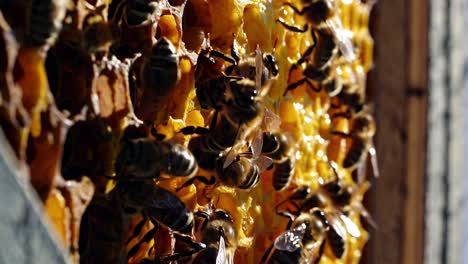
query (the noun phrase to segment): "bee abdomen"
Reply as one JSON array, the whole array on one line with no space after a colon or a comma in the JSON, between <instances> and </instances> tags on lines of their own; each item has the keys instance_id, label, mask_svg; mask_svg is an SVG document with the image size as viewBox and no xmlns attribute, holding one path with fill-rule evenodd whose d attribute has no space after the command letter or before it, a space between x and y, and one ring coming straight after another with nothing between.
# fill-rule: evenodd
<instances>
[{"instance_id":1,"label":"bee abdomen","mask_svg":"<svg viewBox=\"0 0 468 264\"><path fill-rule=\"evenodd\" d=\"M187 234L192 231L193 223L193 213L186 206L183 202L171 194L174 198L170 200L161 200L157 201L148 208L149 215L153 216L158 222L172 229L172 230Z\"/></svg>"},{"instance_id":2,"label":"bee abdomen","mask_svg":"<svg viewBox=\"0 0 468 264\"><path fill-rule=\"evenodd\" d=\"M366 149L366 145L364 141L355 138L343 162L343 167L346 168L350 168L354 166L354 165L358 163L364 153L365 149Z\"/></svg>"},{"instance_id":3,"label":"bee abdomen","mask_svg":"<svg viewBox=\"0 0 468 264\"><path fill-rule=\"evenodd\" d=\"M144 78L149 86L154 91L156 96L162 96L166 95L169 91L177 82L179 77L178 68L178 62L176 56L171 56L165 57L155 56L150 58L146 64L143 69L143 74Z\"/></svg>"},{"instance_id":4,"label":"bee abdomen","mask_svg":"<svg viewBox=\"0 0 468 264\"><path fill-rule=\"evenodd\" d=\"M223 77L221 78L211 79L207 81L197 84L196 91L197 97L199 101L201 107L205 109L213 108L218 109L221 104L224 100L224 94L226 90L226 85Z\"/></svg>"},{"instance_id":5,"label":"bee abdomen","mask_svg":"<svg viewBox=\"0 0 468 264\"><path fill-rule=\"evenodd\" d=\"M178 176L189 176L193 174L197 169L197 164L195 158L191 152L187 149L181 145L175 144L177 145L172 146L172 150L169 154L169 158L168 171L171 175Z\"/></svg>"},{"instance_id":6,"label":"bee abdomen","mask_svg":"<svg viewBox=\"0 0 468 264\"><path fill-rule=\"evenodd\" d=\"M254 165L251 165L250 168L249 172L244 182L243 182L238 186L240 189L244 189L244 190L253 188L254 187L258 184L260 176L260 174L258 166Z\"/></svg>"},{"instance_id":7,"label":"bee abdomen","mask_svg":"<svg viewBox=\"0 0 468 264\"><path fill-rule=\"evenodd\" d=\"M276 152L280 147L280 143L278 139L275 134L267 132L264 132L263 135L263 143L261 152L264 154L272 154Z\"/></svg>"},{"instance_id":8,"label":"bee abdomen","mask_svg":"<svg viewBox=\"0 0 468 264\"><path fill-rule=\"evenodd\" d=\"M333 228L330 228L327 233L328 237L328 241L334 254L337 258L341 258L343 256L345 249L345 242L346 244L345 238L340 236Z\"/></svg>"},{"instance_id":9,"label":"bee abdomen","mask_svg":"<svg viewBox=\"0 0 468 264\"><path fill-rule=\"evenodd\" d=\"M275 165L275 171L273 177L273 186L276 191L278 191L282 190L288 186L291 181L294 169L294 166L292 161L290 157L283 162Z\"/></svg>"}]
</instances>

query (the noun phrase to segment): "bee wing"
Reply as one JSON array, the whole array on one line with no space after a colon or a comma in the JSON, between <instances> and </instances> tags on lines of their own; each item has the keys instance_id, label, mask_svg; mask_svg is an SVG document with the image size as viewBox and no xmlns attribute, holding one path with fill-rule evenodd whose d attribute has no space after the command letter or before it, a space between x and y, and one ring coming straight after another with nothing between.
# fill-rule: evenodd
<instances>
[{"instance_id":1,"label":"bee wing","mask_svg":"<svg viewBox=\"0 0 468 264\"><path fill-rule=\"evenodd\" d=\"M265 130L268 131L275 131L279 129L281 124L281 120L279 116L271 111L268 107L265 107L264 114L264 120Z\"/></svg>"},{"instance_id":2,"label":"bee wing","mask_svg":"<svg viewBox=\"0 0 468 264\"><path fill-rule=\"evenodd\" d=\"M346 227L348 233L352 236L357 238L361 237L361 233L358 226L347 216L343 214L341 214L340 217L342 221Z\"/></svg>"},{"instance_id":3,"label":"bee wing","mask_svg":"<svg viewBox=\"0 0 468 264\"><path fill-rule=\"evenodd\" d=\"M281 234L275 239L274 246L276 249L284 251L293 252L297 250L301 247L302 241L306 232L306 227L305 223L304 223L294 228L289 230Z\"/></svg>"},{"instance_id":4,"label":"bee wing","mask_svg":"<svg viewBox=\"0 0 468 264\"><path fill-rule=\"evenodd\" d=\"M259 46L258 44L255 50L256 57L255 55L256 74L255 83L256 83L257 91L261 91L261 86L262 86L261 82L263 69L263 56Z\"/></svg>"},{"instance_id":5,"label":"bee wing","mask_svg":"<svg viewBox=\"0 0 468 264\"><path fill-rule=\"evenodd\" d=\"M358 184L362 184L364 181L366 177L367 173L367 161L366 163L367 158L367 154L364 154L360 161L358 161L357 168L357 176Z\"/></svg>"},{"instance_id":6,"label":"bee wing","mask_svg":"<svg viewBox=\"0 0 468 264\"><path fill-rule=\"evenodd\" d=\"M259 170L260 173L264 171L268 168L273 164L273 159L269 157L265 156L259 156L255 161L256 165L258 166Z\"/></svg>"},{"instance_id":7,"label":"bee wing","mask_svg":"<svg viewBox=\"0 0 468 264\"><path fill-rule=\"evenodd\" d=\"M235 146L234 148L233 146L230 151L227 154L225 160L223 164L223 169L225 169L230 165L233 163L237 156L237 151L234 151Z\"/></svg>"},{"instance_id":8,"label":"bee wing","mask_svg":"<svg viewBox=\"0 0 468 264\"><path fill-rule=\"evenodd\" d=\"M330 226L340 237L345 238L346 238L347 232L347 228L346 230L345 224L342 220L340 216L340 213L334 212L327 212L326 214L327 222L328 220Z\"/></svg>"},{"instance_id":9,"label":"bee wing","mask_svg":"<svg viewBox=\"0 0 468 264\"><path fill-rule=\"evenodd\" d=\"M216 264L224 264L228 263L227 259L227 255L225 243L223 236L220 236L219 246L218 247L218 251L216 259Z\"/></svg>"},{"instance_id":10,"label":"bee wing","mask_svg":"<svg viewBox=\"0 0 468 264\"><path fill-rule=\"evenodd\" d=\"M335 17L333 18L327 19L325 23L326 23L327 27L332 33L335 39L335 43L336 43L339 49L347 61L352 62L356 57L351 39L352 37L352 32L343 28L341 21L339 17Z\"/></svg>"},{"instance_id":11,"label":"bee wing","mask_svg":"<svg viewBox=\"0 0 468 264\"><path fill-rule=\"evenodd\" d=\"M373 218L371 214L369 212L362 204L358 202L354 202L351 206L351 208L360 213L360 214L373 228L377 228L378 226L376 222Z\"/></svg>"},{"instance_id":12,"label":"bee wing","mask_svg":"<svg viewBox=\"0 0 468 264\"><path fill-rule=\"evenodd\" d=\"M371 164L373 172L374 177L377 178L379 177L379 169L378 164L377 153L374 145L372 140L371 139L370 147L368 151L369 152Z\"/></svg>"},{"instance_id":13,"label":"bee wing","mask_svg":"<svg viewBox=\"0 0 468 264\"><path fill-rule=\"evenodd\" d=\"M239 127L236 135L236 139L235 142L237 142L228 152L226 155L226 158L223 164L223 169L227 168L227 167L233 163L237 156L241 147L243 146L242 142L243 140L238 141L241 137L242 131L241 127Z\"/></svg>"},{"instance_id":14,"label":"bee wing","mask_svg":"<svg viewBox=\"0 0 468 264\"><path fill-rule=\"evenodd\" d=\"M263 144L263 134L262 130L258 129L256 131L253 139L251 145L252 151L252 155L254 159L260 156Z\"/></svg>"}]
</instances>

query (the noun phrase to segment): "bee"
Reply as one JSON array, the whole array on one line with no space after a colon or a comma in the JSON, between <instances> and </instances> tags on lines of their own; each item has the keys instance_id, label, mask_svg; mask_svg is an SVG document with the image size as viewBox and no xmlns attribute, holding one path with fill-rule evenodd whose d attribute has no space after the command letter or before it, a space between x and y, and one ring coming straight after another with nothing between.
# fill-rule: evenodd
<instances>
[{"instance_id":1,"label":"bee","mask_svg":"<svg viewBox=\"0 0 468 264\"><path fill-rule=\"evenodd\" d=\"M201 128L187 127L181 130L182 133L188 135L197 133L202 135L191 138L188 147L196 157L200 167L206 169L214 169L214 162L220 157L223 152L234 145L240 127L234 125L230 122L221 114L216 110L211 119L211 124L209 125L209 129Z\"/></svg>"},{"instance_id":2,"label":"bee","mask_svg":"<svg viewBox=\"0 0 468 264\"><path fill-rule=\"evenodd\" d=\"M274 250L269 259L268 263L318 263L323 253L324 247L326 242L330 245L333 253L338 258L342 258L346 249L346 241L347 231L342 221L337 216L330 212L327 212L319 208L301 212L296 218L289 214L290 220L286 231L278 236L271 247L267 250L260 263L264 263L273 248Z\"/></svg>"},{"instance_id":3,"label":"bee","mask_svg":"<svg viewBox=\"0 0 468 264\"><path fill-rule=\"evenodd\" d=\"M226 103L225 93L229 93L231 101L237 99L244 101L246 96L249 97L245 90L255 88L255 94L260 94L262 87L266 85L269 81L277 76L279 71L277 62L275 56L269 53L264 54L257 48L254 54L244 56L241 60L232 46L230 56L216 50L205 48L200 55L197 64L197 96L202 107L207 109L212 108L219 109L222 104ZM224 72L215 58L219 58L232 64L225 71ZM254 85L246 80L254 81ZM237 95L242 97L236 99Z\"/></svg>"},{"instance_id":4,"label":"bee","mask_svg":"<svg viewBox=\"0 0 468 264\"><path fill-rule=\"evenodd\" d=\"M258 94L255 82L247 78L243 78L238 80L231 80L229 84L229 88L231 95L227 97L224 107L224 115L228 121L235 125L243 125L247 127L255 127L260 122L264 112L264 106Z\"/></svg>"},{"instance_id":5,"label":"bee","mask_svg":"<svg viewBox=\"0 0 468 264\"><path fill-rule=\"evenodd\" d=\"M330 108L340 109L343 104L347 108L345 113L337 113L332 115L332 118L341 116L350 119L352 115L360 112L364 110L365 100L365 94L360 91L347 91L350 90L347 85L344 85L342 91L335 97L339 100L339 104L332 103Z\"/></svg>"},{"instance_id":6,"label":"bee","mask_svg":"<svg viewBox=\"0 0 468 264\"><path fill-rule=\"evenodd\" d=\"M163 11L163 7L161 1L145 0L125 0L121 1L112 1L109 14L111 18L111 24L113 25L118 36L117 42L110 48L116 56L120 58L131 58L153 45L157 27L157 22Z\"/></svg>"},{"instance_id":7,"label":"bee","mask_svg":"<svg viewBox=\"0 0 468 264\"><path fill-rule=\"evenodd\" d=\"M136 253L143 242L147 242L152 239L157 231L159 224L165 225L174 231L187 235L192 233L194 218L193 213L176 195L165 189L159 186L155 185L153 181L140 181L125 179L119 179L115 188L112 192L116 197L125 213L130 214L140 213L143 217L142 221L136 226L132 237L128 241L138 236L141 229L149 219L155 227L145 235L142 241L132 248L128 253L129 258Z\"/></svg>"},{"instance_id":8,"label":"bee","mask_svg":"<svg viewBox=\"0 0 468 264\"><path fill-rule=\"evenodd\" d=\"M197 224L197 230L201 239L202 244L206 247L200 247L184 252L176 253L170 256L161 258L160 261L164 262L172 261L176 261L182 257L192 256L196 254L195 258L190 263L198 264L207 263L220 263L233 264L234 255L237 244L237 234L233 224L233 219L227 211L220 209L214 210L210 208L207 212L203 211L196 211L195 214L198 218L203 219L200 224Z\"/></svg>"},{"instance_id":9,"label":"bee","mask_svg":"<svg viewBox=\"0 0 468 264\"><path fill-rule=\"evenodd\" d=\"M59 0L60 1L46 0L47 1L32 0L28 9L29 13L26 17L29 18L25 40L28 46L37 47L45 47L46 50L53 45L62 27L62 23L66 13L67 1Z\"/></svg>"},{"instance_id":10,"label":"bee","mask_svg":"<svg viewBox=\"0 0 468 264\"><path fill-rule=\"evenodd\" d=\"M150 54L146 54L137 58L131 67L129 75L129 81L131 92L131 97L134 99L135 111L138 117L144 122L148 124L153 124L157 118L159 107L166 101L165 96L168 96L181 77L181 73L179 67L179 57L173 44L167 39L163 37L154 45Z\"/></svg>"},{"instance_id":11,"label":"bee","mask_svg":"<svg viewBox=\"0 0 468 264\"><path fill-rule=\"evenodd\" d=\"M283 6L288 6L296 13L304 17L309 22L301 28L289 25L281 18L276 20L278 22L284 26L285 28L294 32L304 33L308 31L310 26L312 36L314 39L314 31L329 32L328 34L330 35L338 48L347 61L353 61L355 57L354 49L350 37L344 29L342 25L341 20L336 11L340 9L335 7L339 1L329 0L302 0L304 5L302 10L300 10L290 2L283 3ZM304 54L311 54L313 49L312 45Z\"/></svg>"},{"instance_id":12,"label":"bee","mask_svg":"<svg viewBox=\"0 0 468 264\"><path fill-rule=\"evenodd\" d=\"M254 147L251 152L238 153L238 148L243 146L243 144L238 144L234 147L238 129L225 119L221 117L220 121L222 126L230 129L224 129L218 126L211 130L208 134L190 139L189 147L197 158L200 167L214 171L216 176L209 179L203 176L196 176L190 179L176 190L179 190L194 183L197 180L209 185L214 185L217 181L226 186L244 189L250 189L256 186L259 181L260 174L272 164L272 159L265 156L260 156L261 151L261 147ZM223 154L229 147L232 149L226 154Z\"/></svg>"},{"instance_id":13,"label":"bee","mask_svg":"<svg viewBox=\"0 0 468 264\"><path fill-rule=\"evenodd\" d=\"M336 66L333 62L333 59L337 56L338 49L329 32L321 30L314 30L312 34L314 43L307 49L299 60L291 66L290 73L301 66L300 65L306 61L306 66L303 72L304 78L301 79L293 83L289 84L285 92L292 90L305 83L316 92L320 92L324 87L329 95L335 95L340 92L342 88L340 80L335 75ZM318 87L309 80L311 80L318 82L322 85ZM316 35L319 35L318 40ZM311 52L315 50L313 54Z\"/></svg>"},{"instance_id":14,"label":"bee","mask_svg":"<svg viewBox=\"0 0 468 264\"><path fill-rule=\"evenodd\" d=\"M375 121L372 116L372 115L363 110L351 118L351 130L349 134L337 131L332 131L332 134L341 136L351 139L351 145L343 161L343 167L349 169L358 169L358 181L359 183L363 182L365 176L365 172L367 153L370 154L371 161L374 177L378 177L379 175L377 156L375 148L372 140L376 130Z\"/></svg>"},{"instance_id":15,"label":"bee","mask_svg":"<svg viewBox=\"0 0 468 264\"><path fill-rule=\"evenodd\" d=\"M275 169L273 173L273 186L275 190L279 191L284 189L288 186L292 179L294 173L295 167L295 160L292 146L291 142L291 138L286 135L282 133L276 132L272 133L268 132L263 132L263 140L262 153L263 153L273 159L274 163Z\"/></svg>"},{"instance_id":16,"label":"bee","mask_svg":"<svg viewBox=\"0 0 468 264\"><path fill-rule=\"evenodd\" d=\"M144 89L150 89L155 96L162 96L167 95L171 88L174 87L180 78L181 73L180 73L178 56L175 48L171 42L167 38L163 37L153 46L151 54L144 61L141 75L142 83Z\"/></svg>"},{"instance_id":17,"label":"bee","mask_svg":"<svg viewBox=\"0 0 468 264\"><path fill-rule=\"evenodd\" d=\"M341 90L340 81L333 79L334 69L332 66L332 61L340 51L346 60L350 62L354 60L355 56L353 45L348 34L343 28L340 20L335 11L336 1L326 0L316 0L314 1L303 1L304 5L303 9L301 10L289 2L282 5L292 8L294 12L305 17L309 23L301 28L289 25L282 18L275 20L287 29L294 32L305 33L310 29L313 43L302 55L300 59L291 67L290 72L299 67L302 63L307 62L306 68L303 72L304 78L287 86L286 92L295 88L305 83L314 90L318 92L321 91L321 87L316 87L309 79L325 84L328 93L335 95Z\"/></svg>"},{"instance_id":18,"label":"bee","mask_svg":"<svg viewBox=\"0 0 468 264\"><path fill-rule=\"evenodd\" d=\"M198 168L196 160L192 153L188 149L181 145L165 141L154 141L147 139L137 139L126 142L116 158L115 169L117 173L117 178L141 180L158 178L160 173L163 172L175 176L186 177L190 177L196 172Z\"/></svg>"},{"instance_id":19,"label":"bee","mask_svg":"<svg viewBox=\"0 0 468 264\"><path fill-rule=\"evenodd\" d=\"M201 225L201 231L202 243L206 244L207 248L199 252L192 263L226 263L231 264L233 263L234 255L237 244L237 234L233 224L233 220L229 213L219 208L208 213L199 210L196 215L204 219Z\"/></svg>"},{"instance_id":20,"label":"bee","mask_svg":"<svg viewBox=\"0 0 468 264\"><path fill-rule=\"evenodd\" d=\"M347 234L357 238L361 236L359 228L344 212L352 208L357 209L360 214L369 219L371 224L373 223L371 218L363 206L358 206L352 199L355 194L355 189L343 184L337 179L323 185L316 191L312 191L309 186L302 186L296 189L290 197L276 206L276 210L278 214L289 218L291 223L294 219L294 216L300 216L301 214L313 211L321 211L325 218L328 226L327 230L326 239L330 245L335 257L341 258L346 250L346 244ZM295 207L295 211L291 212L280 211L279 207L288 202Z\"/></svg>"}]
</instances>

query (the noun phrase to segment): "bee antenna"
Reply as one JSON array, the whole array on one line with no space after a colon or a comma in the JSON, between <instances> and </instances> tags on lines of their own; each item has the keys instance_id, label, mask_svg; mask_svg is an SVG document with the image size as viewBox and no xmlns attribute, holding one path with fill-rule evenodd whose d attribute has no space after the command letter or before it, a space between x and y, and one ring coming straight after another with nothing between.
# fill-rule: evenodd
<instances>
[{"instance_id":1,"label":"bee antenna","mask_svg":"<svg viewBox=\"0 0 468 264\"><path fill-rule=\"evenodd\" d=\"M276 37L273 45L272 52L273 53L274 53L277 45L278 39L278 37Z\"/></svg>"}]
</instances>

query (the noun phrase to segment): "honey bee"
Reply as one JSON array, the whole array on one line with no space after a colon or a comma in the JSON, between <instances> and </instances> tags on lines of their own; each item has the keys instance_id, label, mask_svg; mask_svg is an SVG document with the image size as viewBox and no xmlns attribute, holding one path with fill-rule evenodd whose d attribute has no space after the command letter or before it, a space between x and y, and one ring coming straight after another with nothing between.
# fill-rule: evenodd
<instances>
[{"instance_id":1,"label":"honey bee","mask_svg":"<svg viewBox=\"0 0 468 264\"><path fill-rule=\"evenodd\" d=\"M67 1L48 0L44 1L35 0L31 1L28 9L29 13L26 17L30 20L27 27L29 29L26 33L25 42L26 40L28 46L37 47L45 47L46 51L51 46L52 46L57 38L58 34L62 27L62 23L66 13Z\"/></svg>"},{"instance_id":2,"label":"honey bee","mask_svg":"<svg viewBox=\"0 0 468 264\"><path fill-rule=\"evenodd\" d=\"M256 186L259 181L260 174L273 163L270 157L260 156L261 148L255 146L251 152L239 153L238 147L243 147L242 143L234 146L236 138L238 134L238 128L222 117L220 119L220 125L217 125L206 134L190 139L189 148L197 158L198 163L201 168L212 170L217 176L209 179L203 176L196 176L190 179L176 190L181 189L192 184L197 180L209 185L212 185L218 182L226 186L244 189L250 189ZM231 148L229 152L225 153L228 148ZM194 128L189 129L194 131Z\"/></svg>"},{"instance_id":3,"label":"honey bee","mask_svg":"<svg viewBox=\"0 0 468 264\"><path fill-rule=\"evenodd\" d=\"M219 109L222 104L229 104L229 100L236 100L244 101L246 97L252 98L258 95L262 96L266 93L261 90L269 81L277 76L279 71L277 62L275 56L269 53L264 54L257 48L254 54L247 55L241 59L236 53L233 46L231 49L231 57L219 51L207 48L200 54L197 65L197 96L202 107ZM232 64L223 72L215 58L219 58ZM246 89L250 89L255 94L248 96ZM229 98L225 98L227 92Z\"/></svg>"},{"instance_id":4,"label":"honey bee","mask_svg":"<svg viewBox=\"0 0 468 264\"><path fill-rule=\"evenodd\" d=\"M222 158L218 160L217 169L217 177L222 184L226 186L247 190L254 188L258 183L260 178L260 174L272 163L271 160L266 160L255 157L249 157L242 154L238 154L233 161L229 162L226 166L226 159L228 156Z\"/></svg>"},{"instance_id":5,"label":"honey bee","mask_svg":"<svg viewBox=\"0 0 468 264\"><path fill-rule=\"evenodd\" d=\"M310 29L313 43L302 55L300 59L291 67L290 72L299 67L302 63L307 62L306 68L303 71L304 78L287 86L285 93L305 83L315 91L320 92L323 87L316 87L310 80L321 83L325 88L329 94L336 95L341 91L341 82L333 76L335 70L332 64L332 60L336 57L339 50L344 57L349 62L354 60L355 56L353 45L349 36L342 26L341 21L335 12L336 8L334 6L338 2L329 0L318 0L314 1L302 1L305 5L301 11L291 3L284 3L283 6L288 6L294 10L294 12L305 17L308 22L302 29L288 24L281 18L276 20L287 29L296 32L305 33Z\"/></svg>"},{"instance_id":6,"label":"honey bee","mask_svg":"<svg viewBox=\"0 0 468 264\"><path fill-rule=\"evenodd\" d=\"M230 81L229 86L230 95L227 98L224 107L224 114L227 120L233 124L238 125L243 125L249 127L255 127L260 122L264 112L264 106L258 94L255 82L246 78Z\"/></svg>"},{"instance_id":7,"label":"honey bee","mask_svg":"<svg viewBox=\"0 0 468 264\"><path fill-rule=\"evenodd\" d=\"M293 149L291 145L291 139L286 135L282 133L274 132L276 133L263 132L263 140L262 153L263 153L273 159L275 168L273 174L273 186L275 190L280 191L288 187L294 173L295 167L295 159L293 153Z\"/></svg>"},{"instance_id":8,"label":"honey bee","mask_svg":"<svg viewBox=\"0 0 468 264\"><path fill-rule=\"evenodd\" d=\"M117 178L140 180L145 180L158 178L160 173L163 172L173 176L188 177L192 176L198 169L197 163L195 158L189 150L181 145L165 141L154 141L147 139L137 139L126 142L117 157L115 167Z\"/></svg>"},{"instance_id":9,"label":"honey bee","mask_svg":"<svg viewBox=\"0 0 468 264\"><path fill-rule=\"evenodd\" d=\"M147 219L153 223L154 228L146 234L142 241L150 241L158 229L159 224L162 224L177 232L187 235L192 233L194 217L192 211L175 195L169 191L159 186L155 185L153 181L139 181L124 179L119 179L115 188L111 194L115 195L124 211L128 214L142 213L143 219L137 226L133 235L128 241L130 241L137 236ZM139 243L128 252L129 257L135 254L138 250L141 243Z\"/></svg>"},{"instance_id":10,"label":"honey bee","mask_svg":"<svg viewBox=\"0 0 468 264\"><path fill-rule=\"evenodd\" d=\"M192 263L226 263L231 264L233 263L234 255L237 244L237 236L236 231L233 225L233 220L227 211L217 209L207 213L199 210L196 215L204 219L201 225L201 231L202 243L206 244L207 248L199 252Z\"/></svg>"},{"instance_id":11,"label":"honey bee","mask_svg":"<svg viewBox=\"0 0 468 264\"><path fill-rule=\"evenodd\" d=\"M302 186L295 190L291 196L286 200L278 204L276 208L278 214L289 218L291 223L294 219L294 216L313 211L321 211L326 220L327 230L327 236L326 240L330 245L335 257L341 258L346 250L346 244L347 234L357 238L361 236L359 228L345 213L349 208L357 209L365 217L372 221L369 215L362 206L358 207L356 203L352 202L352 198L355 193L354 189L349 188L349 186L343 185L337 179L322 186L316 191L312 191L309 186ZM295 207L295 211L291 212L287 212L279 211L279 207L288 202Z\"/></svg>"},{"instance_id":12,"label":"honey bee","mask_svg":"<svg viewBox=\"0 0 468 264\"><path fill-rule=\"evenodd\" d=\"M345 105L347 109L346 108L346 113L338 113L331 116L334 117L340 116L343 117L350 119L352 115L360 112L364 110L365 100L365 94L359 91L351 92L347 91L348 89L346 85L344 85L342 91L337 95L337 99L339 99L340 104L331 104L332 109L333 108L338 109L342 106L340 105Z\"/></svg>"},{"instance_id":13,"label":"honey bee","mask_svg":"<svg viewBox=\"0 0 468 264\"><path fill-rule=\"evenodd\" d=\"M117 42L113 45L111 49L116 56L120 58L131 58L144 50L153 46L154 41L154 37L156 34L157 22L162 13L163 9L161 1L148 0L124 0L122 1L112 1L109 14L111 18L111 22L114 27L118 35Z\"/></svg>"},{"instance_id":14,"label":"honey bee","mask_svg":"<svg viewBox=\"0 0 468 264\"><path fill-rule=\"evenodd\" d=\"M169 40L163 37L154 45L150 54L146 54L137 58L130 68L129 79L130 88L131 92L131 96L134 102L136 115L147 124L153 124L157 118L159 107L163 100L165 100L164 96L168 96L179 80L181 75L179 67L179 58L175 48Z\"/></svg>"},{"instance_id":15,"label":"honey bee","mask_svg":"<svg viewBox=\"0 0 468 264\"><path fill-rule=\"evenodd\" d=\"M220 157L223 152L234 145L238 133L239 127L228 121L223 115L216 111L212 117L211 123L208 130L205 130L200 136L191 138L188 147L196 157L200 167L206 169L214 169L215 161ZM180 131L185 134L192 134L201 131L196 131L194 127L193 129L189 127Z\"/></svg>"},{"instance_id":16,"label":"honey bee","mask_svg":"<svg viewBox=\"0 0 468 264\"><path fill-rule=\"evenodd\" d=\"M343 161L343 167L349 169L358 169L358 182L360 183L364 182L367 153L370 154L371 161L374 177L378 177L379 175L377 156L375 148L372 140L376 130L374 118L370 114L363 110L351 118L352 126L349 134L337 131L333 131L332 134L341 136L351 139L351 145Z\"/></svg>"},{"instance_id":17,"label":"honey bee","mask_svg":"<svg viewBox=\"0 0 468 264\"><path fill-rule=\"evenodd\" d=\"M314 208L310 210L303 211L296 217L286 213L284 215L290 217L290 222L288 223L287 230L276 238L272 246L267 250L260 263L264 263L273 248L274 250L269 259L268 263L318 263L322 255L324 249L325 243L329 244L333 253L337 258L341 258L344 254L346 249L346 243L347 231L343 221L336 215L333 212L325 211L319 208Z\"/></svg>"},{"instance_id":18,"label":"honey bee","mask_svg":"<svg viewBox=\"0 0 468 264\"><path fill-rule=\"evenodd\" d=\"M199 264L206 263L233 264L234 255L237 244L237 234L233 224L233 220L229 213L221 209L215 209L209 208L208 211L196 211L195 214L198 218L203 219L201 222L197 221L196 229L201 239L201 243L194 243L190 241L186 241L195 248L182 252L178 252L170 256L163 257L155 260L156 261L151 263L164 263L176 261L183 257L189 257L196 254L195 258L189 263Z\"/></svg>"},{"instance_id":19,"label":"honey bee","mask_svg":"<svg viewBox=\"0 0 468 264\"><path fill-rule=\"evenodd\" d=\"M175 47L173 45L169 40L163 37L155 44L152 50L151 55L146 58L142 69L141 78L144 89L151 89L151 90L155 96L162 96L167 95L170 89L177 83L180 78L179 62Z\"/></svg>"},{"instance_id":20,"label":"honey bee","mask_svg":"<svg viewBox=\"0 0 468 264\"><path fill-rule=\"evenodd\" d=\"M275 20L283 25L286 29L296 32L304 33L308 31L310 26L312 36L314 39L314 31L318 31L322 33L326 32L332 39L338 47L342 55L350 62L354 60L355 56L353 45L350 37L344 29L336 11L339 8L335 8L339 1L331 0L303 0L303 9L299 10L296 6L289 2L284 3L283 6L288 6L296 13L304 17L309 22L301 28L290 25L288 25L282 18ZM311 46L305 53L310 55L315 47Z\"/></svg>"}]
</instances>

